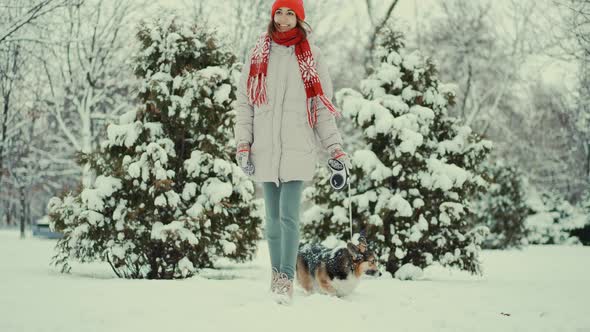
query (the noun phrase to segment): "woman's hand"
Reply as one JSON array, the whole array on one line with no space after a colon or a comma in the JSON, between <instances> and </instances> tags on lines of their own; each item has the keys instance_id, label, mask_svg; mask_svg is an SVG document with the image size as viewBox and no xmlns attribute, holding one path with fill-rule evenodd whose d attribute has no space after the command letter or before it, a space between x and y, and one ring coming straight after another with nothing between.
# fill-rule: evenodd
<instances>
[{"instance_id":1,"label":"woman's hand","mask_svg":"<svg viewBox=\"0 0 590 332\"><path fill-rule=\"evenodd\" d=\"M250 160L250 143L243 143L238 145L236 152L236 160L239 167L243 170L246 175L251 176L254 174L254 166Z\"/></svg>"},{"instance_id":2,"label":"woman's hand","mask_svg":"<svg viewBox=\"0 0 590 332\"><path fill-rule=\"evenodd\" d=\"M328 147L328 151L330 156L330 158L335 159L343 163L348 170L350 171L352 167L351 161L347 154L343 152L342 148L340 144L336 143Z\"/></svg>"}]
</instances>

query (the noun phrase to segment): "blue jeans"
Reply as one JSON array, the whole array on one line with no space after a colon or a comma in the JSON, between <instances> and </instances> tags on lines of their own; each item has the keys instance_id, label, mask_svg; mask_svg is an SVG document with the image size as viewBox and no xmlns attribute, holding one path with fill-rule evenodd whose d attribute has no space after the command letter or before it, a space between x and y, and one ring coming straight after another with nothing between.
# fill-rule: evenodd
<instances>
[{"instance_id":1,"label":"blue jeans","mask_svg":"<svg viewBox=\"0 0 590 332\"><path fill-rule=\"evenodd\" d=\"M292 281L294 278L296 261L298 250L300 235L300 216L301 196L303 188L303 181L291 181L287 182L280 182L278 187L272 182L262 182L265 203L266 221L265 234L268 242L271 264L271 266L279 271L285 273Z\"/></svg>"}]
</instances>

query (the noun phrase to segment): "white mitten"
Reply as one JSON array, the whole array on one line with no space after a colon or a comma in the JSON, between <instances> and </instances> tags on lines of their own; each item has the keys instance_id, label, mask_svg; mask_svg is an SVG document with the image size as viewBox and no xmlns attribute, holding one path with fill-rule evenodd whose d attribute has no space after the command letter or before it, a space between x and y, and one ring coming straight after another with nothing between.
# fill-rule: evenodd
<instances>
[{"instance_id":1,"label":"white mitten","mask_svg":"<svg viewBox=\"0 0 590 332\"><path fill-rule=\"evenodd\" d=\"M243 170L246 175L250 176L254 174L254 166L250 160L250 143L243 143L238 145L236 153L236 160L239 167Z\"/></svg>"},{"instance_id":2,"label":"white mitten","mask_svg":"<svg viewBox=\"0 0 590 332\"><path fill-rule=\"evenodd\" d=\"M342 148L340 144L336 143L331 145L328 148L328 152L330 156L331 159L336 159L343 163L350 172L352 165L351 161L347 154L342 151Z\"/></svg>"}]
</instances>

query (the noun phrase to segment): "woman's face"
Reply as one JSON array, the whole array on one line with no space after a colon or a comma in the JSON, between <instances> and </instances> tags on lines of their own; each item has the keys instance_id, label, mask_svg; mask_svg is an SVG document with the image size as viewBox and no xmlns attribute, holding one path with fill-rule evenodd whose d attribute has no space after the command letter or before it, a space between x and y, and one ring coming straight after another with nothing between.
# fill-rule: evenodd
<instances>
[{"instance_id":1,"label":"woman's face","mask_svg":"<svg viewBox=\"0 0 590 332\"><path fill-rule=\"evenodd\" d=\"M287 7L282 7L277 9L274 16L274 20L277 30L281 32L285 32L290 30L296 27L297 19L295 12Z\"/></svg>"}]
</instances>

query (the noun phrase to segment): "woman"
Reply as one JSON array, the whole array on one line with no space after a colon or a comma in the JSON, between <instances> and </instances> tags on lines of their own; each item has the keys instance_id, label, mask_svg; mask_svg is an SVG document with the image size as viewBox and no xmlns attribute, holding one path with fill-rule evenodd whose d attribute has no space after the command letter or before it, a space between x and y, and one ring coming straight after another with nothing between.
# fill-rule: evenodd
<instances>
[{"instance_id":1,"label":"woman","mask_svg":"<svg viewBox=\"0 0 590 332\"><path fill-rule=\"evenodd\" d=\"M235 132L237 145L236 160L245 173L262 183L265 203L266 221L265 235L268 241L272 269L271 290L281 303L289 303L292 298L296 259L299 242L299 228L301 195L304 181L310 181L313 177L317 161L316 135L330 156L341 161L350 169L350 159L342 150L342 139L333 116L340 116L331 102L333 90L327 65L318 48L306 39L310 29L305 21L305 13L302 0L276 0L272 6L268 31L261 36L248 56L238 89Z\"/></svg>"}]
</instances>

